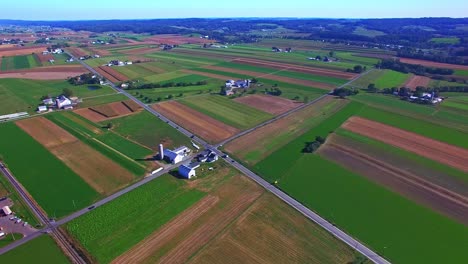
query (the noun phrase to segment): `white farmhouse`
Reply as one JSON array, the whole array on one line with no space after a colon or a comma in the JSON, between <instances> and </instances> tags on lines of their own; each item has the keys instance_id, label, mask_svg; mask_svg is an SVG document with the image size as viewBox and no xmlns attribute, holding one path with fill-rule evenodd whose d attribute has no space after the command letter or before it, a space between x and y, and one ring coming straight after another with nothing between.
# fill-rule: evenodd
<instances>
[{"instance_id":1,"label":"white farmhouse","mask_svg":"<svg viewBox=\"0 0 468 264\"><path fill-rule=\"evenodd\" d=\"M68 98L63 95L61 95L56 98L56 100L57 108L61 109L72 105L72 102Z\"/></svg>"}]
</instances>

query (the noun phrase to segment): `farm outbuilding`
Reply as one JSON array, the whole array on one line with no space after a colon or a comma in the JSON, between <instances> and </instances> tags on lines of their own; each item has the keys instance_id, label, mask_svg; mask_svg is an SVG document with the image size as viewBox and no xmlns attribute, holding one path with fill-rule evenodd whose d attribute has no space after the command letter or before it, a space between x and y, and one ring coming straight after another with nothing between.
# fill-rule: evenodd
<instances>
[{"instance_id":1,"label":"farm outbuilding","mask_svg":"<svg viewBox=\"0 0 468 264\"><path fill-rule=\"evenodd\" d=\"M6 215L8 215L12 214L12 212L10 208L8 207L10 206L5 206L2 208L2 212Z\"/></svg>"},{"instance_id":2,"label":"farm outbuilding","mask_svg":"<svg viewBox=\"0 0 468 264\"><path fill-rule=\"evenodd\" d=\"M173 164L175 164L179 163L190 153L190 149L184 146L183 146L174 150L166 149L163 150L164 154L164 158L166 159Z\"/></svg>"},{"instance_id":3,"label":"farm outbuilding","mask_svg":"<svg viewBox=\"0 0 468 264\"><path fill-rule=\"evenodd\" d=\"M198 163L191 163L193 164L185 165L181 165L178 170L179 175L187 179L190 179L196 176L196 169L200 167L200 164Z\"/></svg>"}]
</instances>

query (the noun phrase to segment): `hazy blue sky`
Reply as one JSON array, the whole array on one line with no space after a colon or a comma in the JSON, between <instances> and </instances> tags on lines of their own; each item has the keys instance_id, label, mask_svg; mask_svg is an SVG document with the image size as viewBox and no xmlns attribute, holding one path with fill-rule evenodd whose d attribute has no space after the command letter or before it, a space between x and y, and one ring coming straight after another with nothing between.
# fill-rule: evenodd
<instances>
[{"instance_id":1,"label":"hazy blue sky","mask_svg":"<svg viewBox=\"0 0 468 264\"><path fill-rule=\"evenodd\" d=\"M201 17L301 17L356 18L417 17L440 16L463 17L468 17L468 0L363 0L359 1L343 0L225 0L97 0L79 0L69 1L47 0L17 0L15 1L2 1L0 19L18 19L35 20L39 19L52 20L107 19L156 18Z\"/></svg>"}]
</instances>

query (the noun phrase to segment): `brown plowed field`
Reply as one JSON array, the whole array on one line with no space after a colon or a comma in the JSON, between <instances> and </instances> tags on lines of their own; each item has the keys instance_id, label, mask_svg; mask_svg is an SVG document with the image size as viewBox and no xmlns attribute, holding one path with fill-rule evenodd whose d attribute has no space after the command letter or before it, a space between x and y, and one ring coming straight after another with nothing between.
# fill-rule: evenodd
<instances>
[{"instance_id":1,"label":"brown plowed field","mask_svg":"<svg viewBox=\"0 0 468 264\"><path fill-rule=\"evenodd\" d=\"M116 102L108 104L87 108L80 109L73 111L77 114L91 121L96 123L111 119L130 115L142 110L140 106L135 103L131 103L130 101L126 101L122 102Z\"/></svg>"},{"instance_id":2,"label":"brown plowed field","mask_svg":"<svg viewBox=\"0 0 468 264\"><path fill-rule=\"evenodd\" d=\"M76 76L88 72L88 70L80 65L65 65L63 66L57 66L41 67L29 69L12 71L5 71L0 73L0 78L17 78L39 80L61 80Z\"/></svg>"},{"instance_id":3,"label":"brown plowed field","mask_svg":"<svg viewBox=\"0 0 468 264\"><path fill-rule=\"evenodd\" d=\"M105 73L105 77L110 80L113 79L113 80L117 80L117 82L121 82L128 81L129 79L128 77L115 70L111 67L107 66L100 66L98 67L101 71L99 72ZM111 77L113 78L108 78Z\"/></svg>"},{"instance_id":4,"label":"brown plowed field","mask_svg":"<svg viewBox=\"0 0 468 264\"><path fill-rule=\"evenodd\" d=\"M346 79L350 80L358 75L351 73L338 71L327 69L308 67L289 64L285 63L265 61L253 59L243 58L234 59L233 62L255 66L271 68L281 70L296 71L294 72L308 73L318 75Z\"/></svg>"},{"instance_id":5,"label":"brown plowed field","mask_svg":"<svg viewBox=\"0 0 468 264\"><path fill-rule=\"evenodd\" d=\"M233 99L238 102L252 107L271 114L278 115L288 111L302 105L302 103L287 99L275 96L261 95L248 95L250 96L245 96Z\"/></svg>"},{"instance_id":6,"label":"brown plowed field","mask_svg":"<svg viewBox=\"0 0 468 264\"><path fill-rule=\"evenodd\" d=\"M287 139L293 139L310 130L313 123L318 122L342 108L347 102L343 100L336 100L332 97L327 97L319 101L298 111L293 114L262 127L225 145L225 150L239 158L249 165L253 165L271 154L289 142ZM323 110L326 106L329 110L325 116ZM255 153L255 158L248 158L250 153ZM282 138L287 140L276 141L275 138Z\"/></svg>"},{"instance_id":7,"label":"brown plowed field","mask_svg":"<svg viewBox=\"0 0 468 264\"><path fill-rule=\"evenodd\" d=\"M50 61L48 60L53 60L55 59L53 55L51 54L45 54L45 55L41 53L37 53L36 55L41 63L47 63Z\"/></svg>"},{"instance_id":8,"label":"brown plowed field","mask_svg":"<svg viewBox=\"0 0 468 264\"><path fill-rule=\"evenodd\" d=\"M128 251L111 262L114 263L140 263L154 254L154 251L164 246L169 241L175 238L177 234L188 228L192 225L192 222L198 219L215 205L219 200L217 196L208 195L197 203L177 216L177 217L144 240L140 242Z\"/></svg>"},{"instance_id":9,"label":"brown plowed field","mask_svg":"<svg viewBox=\"0 0 468 264\"><path fill-rule=\"evenodd\" d=\"M183 69L182 72L204 76L215 79L217 79L225 81L233 79L235 79L235 78L227 76L216 74L204 72L197 71L191 70L187 70Z\"/></svg>"},{"instance_id":10,"label":"brown plowed field","mask_svg":"<svg viewBox=\"0 0 468 264\"><path fill-rule=\"evenodd\" d=\"M70 53L74 56L79 58L80 57L86 56L87 55L91 55L88 52L80 48L76 47L71 47L67 48Z\"/></svg>"},{"instance_id":11,"label":"brown plowed field","mask_svg":"<svg viewBox=\"0 0 468 264\"><path fill-rule=\"evenodd\" d=\"M339 137L339 143L335 144L334 138L330 138L327 144L319 150L319 153L329 159L339 163L349 169L362 175L379 184L383 185L391 190L401 194L406 197L426 206L430 207L439 212L468 225L468 198L431 182L427 180L425 175L417 175L412 173L405 169L390 164L384 159L378 155L374 155L354 149L352 146L348 146L348 140Z\"/></svg>"},{"instance_id":12,"label":"brown plowed field","mask_svg":"<svg viewBox=\"0 0 468 264\"><path fill-rule=\"evenodd\" d=\"M301 85L330 90L334 89L337 86L330 84L324 83L307 80L298 79L287 77L261 73L251 71L235 69L216 66L207 66L204 68L215 70L226 72L230 72L254 77L259 78L264 78L272 80L284 82L288 83Z\"/></svg>"},{"instance_id":13,"label":"brown plowed field","mask_svg":"<svg viewBox=\"0 0 468 264\"><path fill-rule=\"evenodd\" d=\"M96 67L98 68L94 68L98 73L108 80L113 83L116 83L120 81L102 69L100 68L102 67Z\"/></svg>"},{"instance_id":14,"label":"brown plowed field","mask_svg":"<svg viewBox=\"0 0 468 264\"><path fill-rule=\"evenodd\" d=\"M121 166L82 142L54 123L43 117L37 117L16 122L16 124L37 141L45 147L59 159L63 162L99 193L107 195L121 188L134 180L134 176L128 171Z\"/></svg>"},{"instance_id":15,"label":"brown plowed field","mask_svg":"<svg viewBox=\"0 0 468 264\"><path fill-rule=\"evenodd\" d=\"M423 76L419 76L415 75L413 76L407 80L407 82L402 86L414 90L419 86L426 87L428 86L431 80L430 78Z\"/></svg>"},{"instance_id":16,"label":"brown plowed field","mask_svg":"<svg viewBox=\"0 0 468 264\"><path fill-rule=\"evenodd\" d=\"M42 53L48 47L44 46L35 46L33 47L15 47L0 49L0 57L6 56L4 57L6 57L22 55L29 55L33 53Z\"/></svg>"},{"instance_id":17,"label":"brown plowed field","mask_svg":"<svg viewBox=\"0 0 468 264\"><path fill-rule=\"evenodd\" d=\"M468 70L468 66L464 65L460 65L443 63L435 62L424 60L413 59L405 58L400 58L400 61L404 63L411 64L422 65L427 67L431 67L444 68L458 70Z\"/></svg>"},{"instance_id":18,"label":"brown plowed field","mask_svg":"<svg viewBox=\"0 0 468 264\"><path fill-rule=\"evenodd\" d=\"M363 135L406 150L427 158L434 160L453 167L468 173L468 150L441 142L390 126L362 118L358 117L351 117L342 127L355 133Z\"/></svg>"},{"instance_id":19,"label":"brown plowed field","mask_svg":"<svg viewBox=\"0 0 468 264\"><path fill-rule=\"evenodd\" d=\"M211 142L219 142L232 136L239 132L239 130L233 127L227 125L221 122L175 101L170 101L157 104L152 106L155 110L159 112L181 126L195 134Z\"/></svg>"}]
</instances>

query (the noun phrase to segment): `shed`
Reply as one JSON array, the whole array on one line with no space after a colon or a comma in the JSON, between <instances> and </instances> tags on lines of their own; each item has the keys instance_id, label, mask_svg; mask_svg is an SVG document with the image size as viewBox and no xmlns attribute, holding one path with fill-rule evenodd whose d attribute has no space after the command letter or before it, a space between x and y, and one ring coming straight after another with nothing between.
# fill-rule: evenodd
<instances>
[{"instance_id":1,"label":"shed","mask_svg":"<svg viewBox=\"0 0 468 264\"><path fill-rule=\"evenodd\" d=\"M5 215L9 215L13 213L12 212L10 208L8 207L10 206L4 206L2 209L2 210Z\"/></svg>"},{"instance_id":2,"label":"shed","mask_svg":"<svg viewBox=\"0 0 468 264\"><path fill-rule=\"evenodd\" d=\"M47 107L48 106L39 106L38 108L38 112L46 112L48 110Z\"/></svg>"},{"instance_id":3,"label":"shed","mask_svg":"<svg viewBox=\"0 0 468 264\"><path fill-rule=\"evenodd\" d=\"M196 176L196 169L201 166L200 165L199 163L191 163L193 164L185 165L181 165L178 170L179 175L187 179L190 179Z\"/></svg>"}]
</instances>

